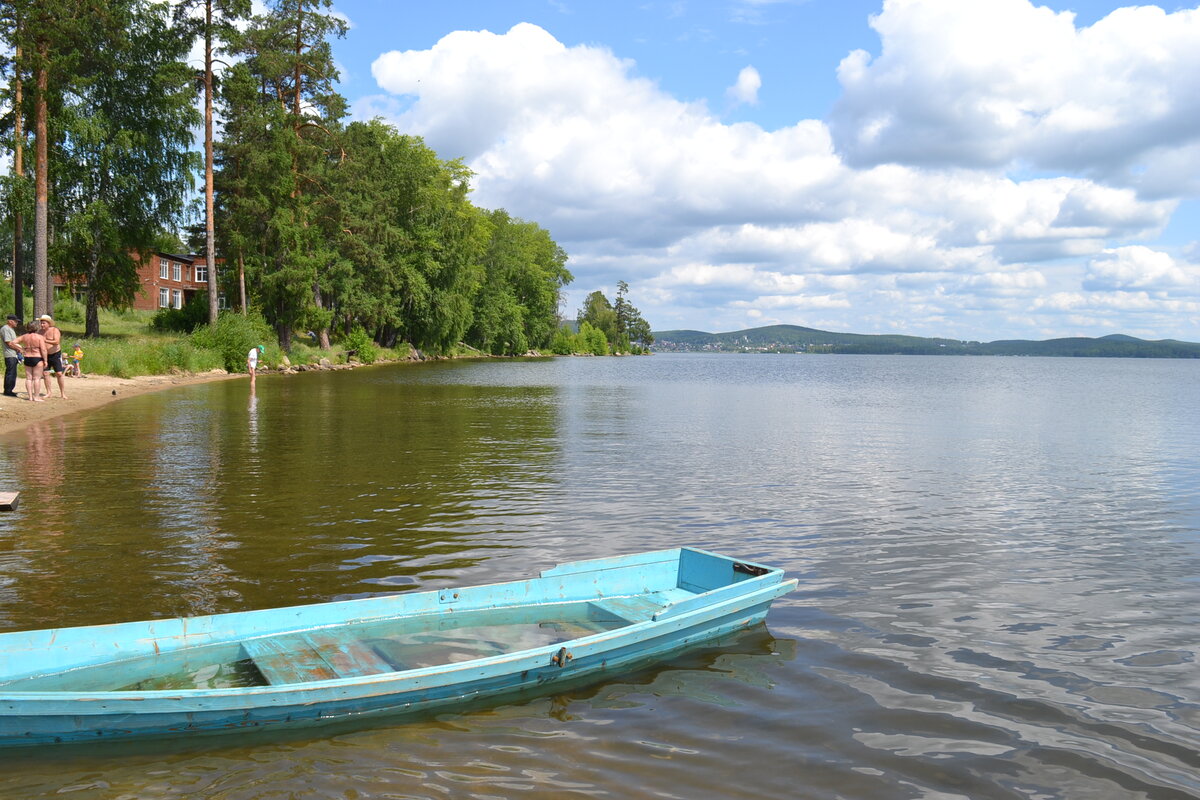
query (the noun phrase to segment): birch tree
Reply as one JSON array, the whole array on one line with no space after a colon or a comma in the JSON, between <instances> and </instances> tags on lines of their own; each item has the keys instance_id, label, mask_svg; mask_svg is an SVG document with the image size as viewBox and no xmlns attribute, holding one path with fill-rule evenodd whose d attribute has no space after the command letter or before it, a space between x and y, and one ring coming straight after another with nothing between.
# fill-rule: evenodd
<instances>
[{"instance_id":1,"label":"birch tree","mask_svg":"<svg viewBox=\"0 0 1200 800\"><path fill-rule=\"evenodd\" d=\"M178 222L196 163L191 129L198 121L192 102L191 72L183 60L189 45L184 35L171 25L168 5L141 0L108 0L89 22L86 56L78 59L74 83L66 90L60 113L63 155L57 167L62 218L58 248L62 273L86 285L85 336L99 335L98 308L129 306L138 288L137 258L150 252L163 230Z\"/></svg>"}]
</instances>

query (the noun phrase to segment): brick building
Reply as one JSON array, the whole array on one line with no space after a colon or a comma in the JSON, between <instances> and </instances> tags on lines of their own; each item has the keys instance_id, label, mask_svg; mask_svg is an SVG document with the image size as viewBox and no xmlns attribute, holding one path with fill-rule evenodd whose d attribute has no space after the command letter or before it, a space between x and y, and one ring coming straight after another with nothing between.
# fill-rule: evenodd
<instances>
[{"instance_id":1,"label":"brick building","mask_svg":"<svg viewBox=\"0 0 1200 800\"><path fill-rule=\"evenodd\" d=\"M132 307L139 310L157 310L161 308L181 308L196 294L207 289L207 273L204 255L155 252L144 256L139 260L138 273L139 287L135 295ZM68 291L82 302L84 298L85 286L78 285L68 286L61 277L55 276L54 281L56 290ZM225 308L225 296L220 294L218 301L220 307Z\"/></svg>"}]
</instances>

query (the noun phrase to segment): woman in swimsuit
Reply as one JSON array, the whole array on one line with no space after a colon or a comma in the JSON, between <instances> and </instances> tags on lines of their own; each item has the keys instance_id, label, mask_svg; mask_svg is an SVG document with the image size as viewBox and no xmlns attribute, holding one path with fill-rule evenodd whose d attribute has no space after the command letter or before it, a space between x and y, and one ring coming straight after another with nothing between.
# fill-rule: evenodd
<instances>
[{"instance_id":1,"label":"woman in swimsuit","mask_svg":"<svg viewBox=\"0 0 1200 800\"><path fill-rule=\"evenodd\" d=\"M13 343L19 344L24 355L24 362L26 370L26 383L30 401L45 402L38 395L39 388L48 354L48 350L44 338L39 332L39 325L31 322L27 327L27 333L13 340Z\"/></svg>"}]
</instances>

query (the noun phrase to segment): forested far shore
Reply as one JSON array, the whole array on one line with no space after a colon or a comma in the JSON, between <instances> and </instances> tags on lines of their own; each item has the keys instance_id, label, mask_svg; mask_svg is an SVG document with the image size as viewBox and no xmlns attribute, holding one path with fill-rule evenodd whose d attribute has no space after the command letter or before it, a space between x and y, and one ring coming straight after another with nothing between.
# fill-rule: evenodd
<instances>
[{"instance_id":1,"label":"forested far shore","mask_svg":"<svg viewBox=\"0 0 1200 800\"><path fill-rule=\"evenodd\" d=\"M253 15L249 0L186 0L169 4L140 0L9 0L0 9L0 38L6 46L0 103L6 110L0 131L14 166L0 183L0 246L12 254L12 308L23 317L24 298L31 295L33 315L82 316L84 337L100 336L101 309L128 309L139 289L138 260L152 253L202 253L208 291L196 299L204 308L173 309L166 324L217 327L219 296L240 313L263 320L285 352L300 335L326 350L334 339L355 338L388 349L404 343L431 354L448 353L461 343L495 356L564 348L569 352L595 352L598 344L561 327L562 290L572 281L565 252L539 224L470 202L472 173L460 159L443 159L418 138L379 120L348 121L329 42L347 31L328 0L272 0L263 14ZM612 327L605 331L609 351L631 350L629 338ZM55 280L81 299L81 309L53 292ZM195 44L203 46L202 66L185 60ZM204 130L202 153L193 132ZM188 203L200 193L203 207Z\"/></svg>"},{"instance_id":2,"label":"forested far shore","mask_svg":"<svg viewBox=\"0 0 1200 800\"><path fill-rule=\"evenodd\" d=\"M1200 358L1200 343L1171 340L1148 341L1119 333L1098 338L1068 337L1041 341L1005 340L986 342L889 334L857 334L832 332L792 325L773 325L725 333L709 333L691 330L655 331L655 349L664 351L863 354L946 355L996 355L1019 356L1182 358Z\"/></svg>"}]
</instances>

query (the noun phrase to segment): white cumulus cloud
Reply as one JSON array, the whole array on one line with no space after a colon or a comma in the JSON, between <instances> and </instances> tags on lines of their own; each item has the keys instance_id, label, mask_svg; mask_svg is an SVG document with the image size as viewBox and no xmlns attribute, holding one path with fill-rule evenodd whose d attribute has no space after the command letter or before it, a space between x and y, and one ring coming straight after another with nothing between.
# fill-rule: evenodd
<instances>
[{"instance_id":1,"label":"white cumulus cloud","mask_svg":"<svg viewBox=\"0 0 1200 800\"><path fill-rule=\"evenodd\" d=\"M1083 285L1085 289L1107 291L1159 290L1163 291L1182 288L1200 289L1200 267L1178 263L1170 254L1142 246L1128 246L1109 250L1090 260Z\"/></svg>"},{"instance_id":2,"label":"white cumulus cloud","mask_svg":"<svg viewBox=\"0 0 1200 800\"><path fill-rule=\"evenodd\" d=\"M839 69L845 95L831 124L813 119L771 131L752 123L726 123L702 103L681 101L637 73L637 65L600 46L566 46L540 27L523 23L502 34L459 30L426 49L384 53L372 67L383 94L359 102L359 116L383 115L406 132L420 135L445 158L463 157L476 174L474 202L538 221L567 249L575 282L567 309L590 290L628 280L635 301L656 328L732 329L777 321L869 332L878 328L973 339L1032 334L1069 323L1063 314L1078 313L1108 327L1122 312L1142 327L1162 324L1194 297L1194 269L1181 261L1168 268L1137 250L1163 230L1200 169L1191 169L1197 126L1180 123L1190 112L1200 119L1200 91L1187 93L1200 71L1185 71L1196 57L1194 13L1131 8L1079 30L1070 17L1017 0L888 0L873 23L884 41L883 55L851 54ZM735 101L756 98L762 79L748 67L730 92ZM1131 147L1123 156L1096 141L1111 134ZM1181 339L1188 321L1178 318L1167 326ZM1151 85L1168 72L1176 77L1172 85Z\"/></svg>"},{"instance_id":3,"label":"white cumulus cloud","mask_svg":"<svg viewBox=\"0 0 1200 800\"><path fill-rule=\"evenodd\" d=\"M1200 9L1166 12L1154 5L1119 9L1086 29L1077 27L1071 12L1056 12L1026 0L885 0L882 11L870 21L883 42L878 58L861 49L844 58L837 73L844 90L832 120L838 150L854 164L893 162L922 165L1000 167L1025 162L1044 169L1062 170L1135 186L1156 197L1195 194L1200 184L1200 54Z\"/></svg>"},{"instance_id":4,"label":"white cumulus cloud","mask_svg":"<svg viewBox=\"0 0 1200 800\"><path fill-rule=\"evenodd\" d=\"M736 105L744 104L755 105L758 101L758 92L762 85L761 76L753 66L747 66L740 71L736 81L726 92L727 97Z\"/></svg>"}]
</instances>

